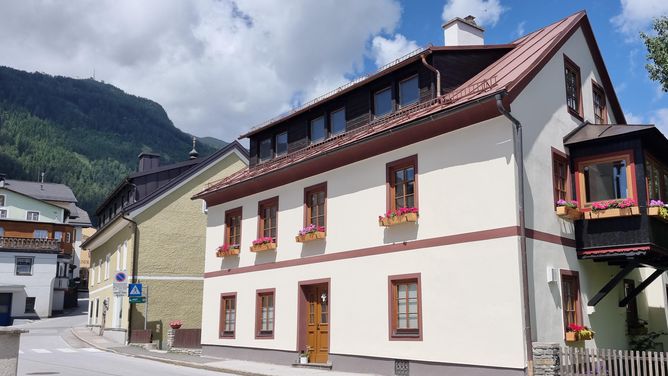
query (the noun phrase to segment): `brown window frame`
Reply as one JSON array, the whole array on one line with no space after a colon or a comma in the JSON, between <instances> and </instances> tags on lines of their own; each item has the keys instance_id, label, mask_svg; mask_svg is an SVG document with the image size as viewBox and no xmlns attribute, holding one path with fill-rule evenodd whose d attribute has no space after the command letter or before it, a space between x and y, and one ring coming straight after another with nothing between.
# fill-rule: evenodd
<instances>
[{"instance_id":1,"label":"brown window frame","mask_svg":"<svg viewBox=\"0 0 668 376\"><path fill-rule=\"evenodd\" d=\"M552 147L552 166L553 188L553 201L555 205L558 200L561 199L559 193L563 192L564 197L563 199L567 201L571 199L571 193L570 186L571 182L570 173L569 159L568 155ZM564 190L560 190L558 184L558 180L562 177L557 175L557 163L562 163L565 167L565 175L563 179Z\"/></svg>"},{"instance_id":2,"label":"brown window frame","mask_svg":"<svg viewBox=\"0 0 668 376\"><path fill-rule=\"evenodd\" d=\"M575 282L575 287L576 291L575 295L576 299L575 304L575 324L583 326L582 304L581 293L579 278L579 272L575 271L562 269L560 272L560 282L563 326L564 336L569 325L566 308L566 297L564 285L564 280L568 279Z\"/></svg>"},{"instance_id":3,"label":"brown window frame","mask_svg":"<svg viewBox=\"0 0 668 376\"><path fill-rule=\"evenodd\" d=\"M596 81L592 80L592 98L593 112L594 124L608 124L607 109L607 103L605 93L603 86L599 85ZM595 98L598 93L602 101L601 114L602 114L601 123L597 122L596 115L596 110L597 106L596 105Z\"/></svg>"},{"instance_id":4,"label":"brown window frame","mask_svg":"<svg viewBox=\"0 0 668 376\"><path fill-rule=\"evenodd\" d=\"M260 289L256 290L256 302L255 325L255 339L274 339L276 316L276 288L270 288L268 289ZM273 299L273 317L271 331L261 331L262 323L262 296L268 296L271 295Z\"/></svg>"},{"instance_id":5,"label":"brown window frame","mask_svg":"<svg viewBox=\"0 0 668 376\"><path fill-rule=\"evenodd\" d=\"M395 204L396 192L396 188L394 182L394 172L397 170L404 169L412 166L414 170L413 199L413 208L418 208L418 159L417 155L412 155L386 164L386 210L389 211L396 210Z\"/></svg>"},{"instance_id":6,"label":"brown window frame","mask_svg":"<svg viewBox=\"0 0 668 376\"><path fill-rule=\"evenodd\" d=\"M279 198L280 197L277 196L258 202L258 234L257 238L264 237L265 225L265 219L263 213L263 209L266 207L276 206L276 214L275 223L276 235L273 240L277 244L278 232L278 228L279 206Z\"/></svg>"},{"instance_id":7,"label":"brown window frame","mask_svg":"<svg viewBox=\"0 0 668 376\"><path fill-rule=\"evenodd\" d=\"M638 312L637 296L629 301L625 308L626 314L625 322L627 328L627 332L629 332L633 329L637 328L639 326L632 326L632 324L638 324L640 320ZM636 281L631 279L624 279L623 282L624 296L628 296L628 293L634 290L636 286ZM630 286L630 289L627 288Z\"/></svg>"},{"instance_id":8,"label":"brown window frame","mask_svg":"<svg viewBox=\"0 0 668 376\"><path fill-rule=\"evenodd\" d=\"M230 292L226 293L220 293L220 305L219 328L219 338L223 339L224 338L234 339L236 334L236 318L238 309L237 296L237 292ZM234 299L234 330L230 332L224 330L226 326L227 322L226 323L225 301L230 299Z\"/></svg>"},{"instance_id":9,"label":"brown window frame","mask_svg":"<svg viewBox=\"0 0 668 376\"><path fill-rule=\"evenodd\" d=\"M421 273L411 273L413 274L392 275L388 277L388 332L390 341L422 341L423 337L422 308L421 281ZM417 311L418 329L399 329L397 326L397 285L404 283L416 283L417 287Z\"/></svg>"},{"instance_id":10,"label":"brown window frame","mask_svg":"<svg viewBox=\"0 0 668 376\"><path fill-rule=\"evenodd\" d=\"M646 190L648 201L648 205L650 200L660 200L664 202L668 202L668 167L659 161L649 153L645 153L645 174ZM657 187L655 185L655 178L659 178L658 185L658 190L659 188L658 196L654 195L653 189ZM659 174L656 177L653 170L657 170L655 172Z\"/></svg>"},{"instance_id":11,"label":"brown window frame","mask_svg":"<svg viewBox=\"0 0 668 376\"><path fill-rule=\"evenodd\" d=\"M581 74L579 66L572 60L568 56L564 54L564 74L566 93L566 100L567 108L570 114L576 117L581 120L583 119L582 102L582 85ZM566 69L572 70L575 75L576 93L575 91L577 109L570 107L568 103L569 99L568 82L566 79Z\"/></svg>"},{"instance_id":12,"label":"brown window frame","mask_svg":"<svg viewBox=\"0 0 668 376\"><path fill-rule=\"evenodd\" d=\"M574 173L575 179L576 195L579 207L585 210L589 210L592 203L597 201L587 202L585 174L585 169L588 165L609 162L613 162L617 160L624 160L626 164L626 169L627 189L628 193L627 198L632 198L638 203L637 187L636 180L636 170L634 152L632 149L629 149L620 151L576 159L574 163L575 169Z\"/></svg>"},{"instance_id":13,"label":"brown window frame","mask_svg":"<svg viewBox=\"0 0 668 376\"><path fill-rule=\"evenodd\" d=\"M305 227L311 224L312 208L309 204L310 204L310 195L317 192L324 192L323 218L323 226L326 230L327 222L327 182L322 183L307 187L304 190L304 215L303 226Z\"/></svg>"},{"instance_id":14,"label":"brown window frame","mask_svg":"<svg viewBox=\"0 0 668 376\"><path fill-rule=\"evenodd\" d=\"M225 211L225 223L224 244L229 246L234 245L241 245L241 234L243 218L242 213L242 207L232 209ZM236 232L232 234L232 227L231 222L233 217L239 217L238 228ZM239 242L232 242L231 239L233 237L239 237Z\"/></svg>"}]
</instances>

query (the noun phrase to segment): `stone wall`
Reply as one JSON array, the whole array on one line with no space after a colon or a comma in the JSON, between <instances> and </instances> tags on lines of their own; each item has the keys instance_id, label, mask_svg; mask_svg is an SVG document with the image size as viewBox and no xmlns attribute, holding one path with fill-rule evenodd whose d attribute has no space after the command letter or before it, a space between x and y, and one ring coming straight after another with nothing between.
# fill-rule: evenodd
<instances>
[{"instance_id":1,"label":"stone wall","mask_svg":"<svg viewBox=\"0 0 668 376\"><path fill-rule=\"evenodd\" d=\"M535 376L555 376L560 375L560 345L557 343L544 343L534 342L532 347L533 349L533 367Z\"/></svg>"}]
</instances>

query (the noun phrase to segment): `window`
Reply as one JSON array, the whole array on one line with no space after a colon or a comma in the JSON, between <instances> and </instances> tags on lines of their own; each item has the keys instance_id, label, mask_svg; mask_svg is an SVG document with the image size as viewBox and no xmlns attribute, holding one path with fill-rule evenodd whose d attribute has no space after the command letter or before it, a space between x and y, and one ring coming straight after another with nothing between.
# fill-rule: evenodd
<instances>
[{"instance_id":1,"label":"window","mask_svg":"<svg viewBox=\"0 0 668 376\"><path fill-rule=\"evenodd\" d=\"M0 227L0 237L3 237L4 235L4 228L2 227Z\"/></svg>"},{"instance_id":2,"label":"window","mask_svg":"<svg viewBox=\"0 0 668 376\"><path fill-rule=\"evenodd\" d=\"M565 74L566 96L567 106L570 113L575 116L582 118L581 103L581 90L580 69L574 62L564 55Z\"/></svg>"},{"instance_id":3,"label":"window","mask_svg":"<svg viewBox=\"0 0 668 376\"><path fill-rule=\"evenodd\" d=\"M564 333L570 324L582 325L581 305L580 300L579 275L578 272L565 270L561 270L562 304L563 309Z\"/></svg>"},{"instance_id":4,"label":"window","mask_svg":"<svg viewBox=\"0 0 668 376\"><path fill-rule=\"evenodd\" d=\"M225 244L230 245L239 245L241 242L241 235L242 213L242 208L240 207L235 209L229 210L225 212Z\"/></svg>"},{"instance_id":5,"label":"window","mask_svg":"<svg viewBox=\"0 0 668 376\"><path fill-rule=\"evenodd\" d=\"M219 334L220 338L235 338L236 320L236 293L226 293L221 295L220 328L219 327L220 333Z\"/></svg>"},{"instance_id":6,"label":"window","mask_svg":"<svg viewBox=\"0 0 668 376\"><path fill-rule=\"evenodd\" d=\"M122 247L118 246L116 252L116 271L120 271L121 263L121 248Z\"/></svg>"},{"instance_id":7,"label":"window","mask_svg":"<svg viewBox=\"0 0 668 376\"><path fill-rule=\"evenodd\" d=\"M59 242L61 242L63 237L63 233L60 231L54 231L54 239L58 241Z\"/></svg>"},{"instance_id":8,"label":"window","mask_svg":"<svg viewBox=\"0 0 668 376\"><path fill-rule=\"evenodd\" d=\"M315 143L324 140L326 137L325 118L322 116L315 119L311 120L310 125L310 137L311 143Z\"/></svg>"},{"instance_id":9,"label":"window","mask_svg":"<svg viewBox=\"0 0 668 376\"><path fill-rule=\"evenodd\" d=\"M90 278L89 279L91 288L95 283L95 270L94 268L90 268L89 273Z\"/></svg>"},{"instance_id":10,"label":"window","mask_svg":"<svg viewBox=\"0 0 668 376\"><path fill-rule=\"evenodd\" d=\"M599 85L592 81L593 100L594 114L594 124L607 124L607 116L606 101L604 92L603 88Z\"/></svg>"},{"instance_id":11,"label":"window","mask_svg":"<svg viewBox=\"0 0 668 376\"><path fill-rule=\"evenodd\" d=\"M342 108L335 111L331 112L330 117L330 127L332 135L336 135L345 132L346 130L345 108Z\"/></svg>"},{"instance_id":12,"label":"window","mask_svg":"<svg viewBox=\"0 0 668 376\"><path fill-rule=\"evenodd\" d=\"M419 98L418 76L416 75L404 80L399 83L399 103L400 107L402 107L418 102Z\"/></svg>"},{"instance_id":13,"label":"window","mask_svg":"<svg viewBox=\"0 0 668 376\"><path fill-rule=\"evenodd\" d=\"M276 136L276 156L280 156L286 154L288 149L288 136L287 132L282 132Z\"/></svg>"},{"instance_id":14,"label":"window","mask_svg":"<svg viewBox=\"0 0 668 376\"><path fill-rule=\"evenodd\" d=\"M4 195L0 195L0 206L5 206L6 196Z\"/></svg>"},{"instance_id":15,"label":"window","mask_svg":"<svg viewBox=\"0 0 668 376\"><path fill-rule=\"evenodd\" d=\"M264 161L268 160L272 158L272 144L271 146L272 141L270 137L266 139L260 141L259 152L259 157L260 161Z\"/></svg>"},{"instance_id":16,"label":"window","mask_svg":"<svg viewBox=\"0 0 668 376\"><path fill-rule=\"evenodd\" d=\"M417 207L417 156L415 155L387 164L387 171L388 203L387 210L395 210L399 208L410 208Z\"/></svg>"},{"instance_id":17,"label":"window","mask_svg":"<svg viewBox=\"0 0 668 376\"><path fill-rule=\"evenodd\" d=\"M274 319L275 289L268 289L264 290L258 290L256 300L256 338L273 338L274 330Z\"/></svg>"},{"instance_id":18,"label":"window","mask_svg":"<svg viewBox=\"0 0 668 376\"><path fill-rule=\"evenodd\" d=\"M46 230L39 229L35 229L33 233L33 238L38 239L48 239L48 231Z\"/></svg>"},{"instance_id":19,"label":"window","mask_svg":"<svg viewBox=\"0 0 668 376\"><path fill-rule=\"evenodd\" d=\"M567 200L570 198L568 194L568 161L566 155L554 149L552 150L553 173L553 180L554 196L553 198L555 203L559 200Z\"/></svg>"},{"instance_id":20,"label":"window","mask_svg":"<svg viewBox=\"0 0 668 376\"><path fill-rule=\"evenodd\" d=\"M647 181L649 200L661 200L668 203L668 168L658 162L648 155L645 159L646 163L645 168L645 173Z\"/></svg>"},{"instance_id":21,"label":"window","mask_svg":"<svg viewBox=\"0 0 668 376\"><path fill-rule=\"evenodd\" d=\"M122 248L123 255L123 270L127 270L127 264L128 252L128 248L127 241L124 241Z\"/></svg>"},{"instance_id":22,"label":"window","mask_svg":"<svg viewBox=\"0 0 668 376\"><path fill-rule=\"evenodd\" d=\"M326 183L322 183L305 189L305 221L304 225L307 226L311 224L324 227L326 222Z\"/></svg>"},{"instance_id":23,"label":"window","mask_svg":"<svg viewBox=\"0 0 668 376\"><path fill-rule=\"evenodd\" d=\"M277 221L278 201L278 197L266 200L259 203L259 232L258 237L270 237L277 241Z\"/></svg>"},{"instance_id":24,"label":"window","mask_svg":"<svg viewBox=\"0 0 668 376\"><path fill-rule=\"evenodd\" d=\"M39 221L39 212L35 211L28 211L27 214L27 220L30 221Z\"/></svg>"},{"instance_id":25,"label":"window","mask_svg":"<svg viewBox=\"0 0 668 376\"><path fill-rule=\"evenodd\" d=\"M632 333L637 329L643 326L639 319L638 314L637 301L635 297L630 300L626 307L626 322L628 331ZM628 296L635 288L635 281L627 279L625 279L623 283L624 289L624 296Z\"/></svg>"},{"instance_id":26,"label":"window","mask_svg":"<svg viewBox=\"0 0 668 376\"><path fill-rule=\"evenodd\" d=\"M35 304L36 298L34 297L26 297L25 304L25 308L24 313L35 313Z\"/></svg>"},{"instance_id":27,"label":"window","mask_svg":"<svg viewBox=\"0 0 668 376\"><path fill-rule=\"evenodd\" d=\"M392 92L390 87L378 91L374 95L374 114L376 117L385 115L389 113L393 110L392 101Z\"/></svg>"},{"instance_id":28,"label":"window","mask_svg":"<svg viewBox=\"0 0 668 376\"><path fill-rule=\"evenodd\" d=\"M587 202L592 202L611 199L629 198L627 172L627 162L623 159L616 159L609 161L604 161L588 164L584 168L585 198Z\"/></svg>"},{"instance_id":29,"label":"window","mask_svg":"<svg viewBox=\"0 0 668 376\"><path fill-rule=\"evenodd\" d=\"M15 260L15 274L18 275L32 275L33 257L16 257Z\"/></svg>"},{"instance_id":30,"label":"window","mask_svg":"<svg viewBox=\"0 0 668 376\"><path fill-rule=\"evenodd\" d=\"M64 234L66 235L65 242L67 243L71 243L71 234L72 233L68 232Z\"/></svg>"},{"instance_id":31,"label":"window","mask_svg":"<svg viewBox=\"0 0 668 376\"><path fill-rule=\"evenodd\" d=\"M7 217L7 210L5 209L0 209L0 219L8 218Z\"/></svg>"},{"instance_id":32,"label":"window","mask_svg":"<svg viewBox=\"0 0 668 376\"><path fill-rule=\"evenodd\" d=\"M389 296L390 340L422 340L421 295L420 274L412 274L408 275L388 276L389 292Z\"/></svg>"},{"instance_id":33,"label":"window","mask_svg":"<svg viewBox=\"0 0 668 376\"><path fill-rule=\"evenodd\" d=\"M107 254L105 260L104 270L105 276L105 280L109 279L110 273L110 256L111 255Z\"/></svg>"},{"instance_id":34,"label":"window","mask_svg":"<svg viewBox=\"0 0 668 376\"><path fill-rule=\"evenodd\" d=\"M102 261L100 260L98 260L97 271L97 283L100 283L101 281L101 265Z\"/></svg>"}]
</instances>

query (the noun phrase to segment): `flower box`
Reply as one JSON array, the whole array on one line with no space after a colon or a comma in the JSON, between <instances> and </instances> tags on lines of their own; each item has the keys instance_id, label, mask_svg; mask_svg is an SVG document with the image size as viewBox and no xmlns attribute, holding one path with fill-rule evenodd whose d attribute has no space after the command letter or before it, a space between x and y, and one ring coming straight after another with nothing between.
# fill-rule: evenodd
<instances>
[{"instance_id":1,"label":"flower box","mask_svg":"<svg viewBox=\"0 0 668 376\"><path fill-rule=\"evenodd\" d=\"M568 206L557 206L556 209L556 214L560 217L565 219L576 220L582 219L583 214L579 209L570 207Z\"/></svg>"},{"instance_id":2,"label":"flower box","mask_svg":"<svg viewBox=\"0 0 668 376\"><path fill-rule=\"evenodd\" d=\"M648 209L648 216L656 218L665 222L668 222L668 208L665 207L662 201L656 201L652 200L650 204L651 205Z\"/></svg>"},{"instance_id":3,"label":"flower box","mask_svg":"<svg viewBox=\"0 0 668 376\"><path fill-rule=\"evenodd\" d=\"M578 341L578 337L576 332L569 331L565 333L565 341L568 342L574 342Z\"/></svg>"},{"instance_id":4,"label":"flower box","mask_svg":"<svg viewBox=\"0 0 668 376\"><path fill-rule=\"evenodd\" d=\"M585 218L591 220L609 218L640 215L639 207L633 206L634 207L620 208L612 208L601 210L592 211L585 213Z\"/></svg>"},{"instance_id":5,"label":"flower box","mask_svg":"<svg viewBox=\"0 0 668 376\"><path fill-rule=\"evenodd\" d=\"M217 249L216 256L219 257L224 257L228 256L239 255L240 251L240 249L239 245L235 245L231 246L223 245Z\"/></svg>"},{"instance_id":6,"label":"flower box","mask_svg":"<svg viewBox=\"0 0 668 376\"><path fill-rule=\"evenodd\" d=\"M418 218L418 213L407 213L405 214L397 215L390 217L379 217L379 225L382 227L387 227L392 226L403 223L412 222L417 222Z\"/></svg>"},{"instance_id":7,"label":"flower box","mask_svg":"<svg viewBox=\"0 0 668 376\"><path fill-rule=\"evenodd\" d=\"M273 250L277 248L277 244L274 242L271 242L267 243L255 244L250 247L250 251L253 252L259 252Z\"/></svg>"},{"instance_id":8,"label":"flower box","mask_svg":"<svg viewBox=\"0 0 668 376\"><path fill-rule=\"evenodd\" d=\"M303 243L319 239L323 239L326 237L326 233L323 231L315 231L317 232L313 232L307 233L303 235L297 235L295 238L296 242Z\"/></svg>"}]
</instances>

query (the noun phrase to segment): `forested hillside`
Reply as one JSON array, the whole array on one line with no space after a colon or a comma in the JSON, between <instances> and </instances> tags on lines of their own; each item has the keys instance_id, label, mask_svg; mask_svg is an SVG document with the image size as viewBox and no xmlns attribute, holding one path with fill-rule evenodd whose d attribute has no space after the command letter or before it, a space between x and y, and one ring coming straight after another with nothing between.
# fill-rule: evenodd
<instances>
[{"instance_id":1,"label":"forested hillside","mask_svg":"<svg viewBox=\"0 0 668 376\"><path fill-rule=\"evenodd\" d=\"M45 180L69 185L76 195L81 206L93 216L95 208L126 174L136 170L138 154L144 150L161 154L161 165L187 159L192 146L191 136L176 128L160 105L150 100L130 95L111 85L89 79L75 79L21 71L0 66L0 173L6 173L9 179L35 180L42 171L46 173ZM215 149L207 144L199 143L198 150L201 156L209 154Z\"/></svg>"}]
</instances>

